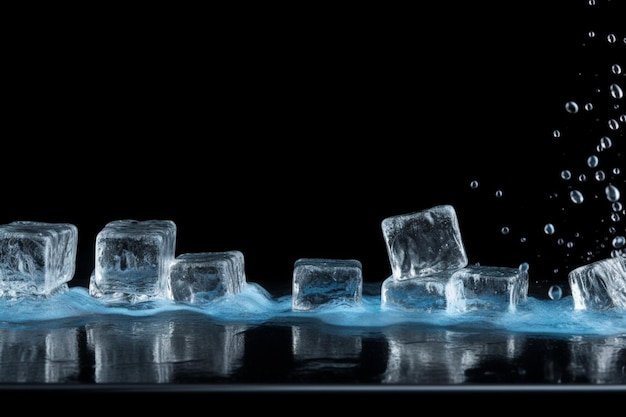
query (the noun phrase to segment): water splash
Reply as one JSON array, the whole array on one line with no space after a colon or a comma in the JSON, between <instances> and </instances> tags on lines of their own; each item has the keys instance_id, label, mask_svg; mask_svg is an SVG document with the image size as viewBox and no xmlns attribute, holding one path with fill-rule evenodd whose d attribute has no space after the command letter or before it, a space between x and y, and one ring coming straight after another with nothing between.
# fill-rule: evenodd
<instances>
[{"instance_id":1,"label":"water splash","mask_svg":"<svg viewBox=\"0 0 626 417\"><path fill-rule=\"evenodd\" d=\"M131 304L108 304L90 296L85 288L74 287L46 299L25 298L0 301L0 327L43 325L51 320L78 319L88 320L100 316L146 317L171 312L190 312L199 313L216 322L256 324L272 321L317 320L330 325L357 328L381 328L398 324L408 324L433 328L463 328L469 330L500 330L514 333L588 335L615 335L626 334L626 316L623 311L575 311L571 295L564 296L560 286L551 286L548 299L529 296L527 301L518 305L514 311L472 310L461 313L443 310L416 311L408 312L398 308L381 308L379 284L368 284L360 304L330 303L305 312L291 310L291 295L274 296L257 283L246 283L241 293L222 297L199 304L185 304L163 299ZM521 264L520 269L528 268L528 264Z\"/></svg>"},{"instance_id":2,"label":"water splash","mask_svg":"<svg viewBox=\"0 0 626 417\"><path fill-rule=\"evenodd\" d=\"M564 280L571 269L610 256L623 256L626 252L623 237L626 233L624 221L626 216L621 195L626 186L622 171L624 150L626 145L623 128L626 118L623 106L626 77L623 60L626 55L623 27L610 27L611 22L595 18L594 12L613 6L609 1L588 2L587 14L589 21L580 37L572 36L570 42L578 42L576 56L589 58L577 60L580 67L567 68L572 72L570 90L557 108L559 112L554 115L556 125L550 129L540 153L556 166L538 166L542 170L537 180L542 185L524 193L537 193L531 197L536 202L538 214L533 218L504 218L497 230L509 253L522 253L535 271L544 270L551 274L540 278ZM505 193L521 205L530 203L530 195L516 195L515 191L498 185L486 193ZM478 184L488 184L487 179L475 174L470 190L474 197L484 196ZM519 216L526 217L529 210L522 208ZM529 161L527 167L533 167L533 161Z\"/></svg>"}]
</instances>

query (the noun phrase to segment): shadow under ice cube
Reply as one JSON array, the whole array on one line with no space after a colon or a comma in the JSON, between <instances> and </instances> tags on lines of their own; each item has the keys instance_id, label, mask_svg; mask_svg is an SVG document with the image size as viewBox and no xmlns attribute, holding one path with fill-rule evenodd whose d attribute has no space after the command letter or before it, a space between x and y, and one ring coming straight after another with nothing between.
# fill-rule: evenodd
<instances>
[{"instance_id":1,"label":"shadow under ice cube","mask_svg":"<svg viewBox=\"0 0 626 417\"><path fill-rule=\"evenodd\" d=\"M103 297L118 301L142 301L153 298L165 297L168 276L170 265L174 259L176 239L176 226L174 222L169 220L117 220L106 224L96 237L96 244L95 269L90 279L89 290L90 295L99 298Z\"/></svg>"},{"instance_id":2,"label":"shadow under ice cube","mask_svg":"<svg viewBox=\"0 0 626 417\"><path fill-rule=\"evenodd\" d=\"M345 260L339 259L301 258L294 263L292 294L292 309L301 311L312 310L322 305L331 303L361 305L363 280L361 263L357 260L349 259Z\"/></svg>"},{"instance_id":3,"label":"shadow under ice cube","mask_svg":"<svg viewBox=\"0 0 626 417\"><path fill-rule=\"evenodd\" d=\"M211 252L187 253L177 256L171 265L168 280L168 298L177 301L193 303L211 300L224 295L232 295L240 293L246 281L244 265L244 255L239 251L226 251L224 252Z\"/></svg>"},{"instance_id":4,"label":"shadow under ice cube","mask_svg":"<svg viewBox=\"0 0 626 417\"><path fill-rule=\"evenodd\" d=\"M391 266L393 279L408 279L425 276L447 270L452 270L467 266L468 262L461 235L455 209L449 205L441 205L417 212L385 218L382 222L382 229Z\"/></svg>"},{"instance_id":5,"label":"shadow under ice cube","mask_svg":"<svg viewBox=\"0 0 626 417\"><path fill-rule=\"evenodd\" d=\"M48 296L54 293L68 288L67 283L74 277L76 261L78 229L75 225L64 223L50 223L31 221L16 221L0 226L0 296L6 297L29 296Z\"/></svg>"},{"instance_id":6,"label":"shadow under ice cube","mask_svg":"<svg viewBox=\"0 0 626 417\"><path fill-rule=\"evenodd\" d=\"M575 310L589 310L626 309L626 258L622 256L615 256L587 264L571 270L568 275L568 279L573 299Z\"/></svg>"}]
</instances>

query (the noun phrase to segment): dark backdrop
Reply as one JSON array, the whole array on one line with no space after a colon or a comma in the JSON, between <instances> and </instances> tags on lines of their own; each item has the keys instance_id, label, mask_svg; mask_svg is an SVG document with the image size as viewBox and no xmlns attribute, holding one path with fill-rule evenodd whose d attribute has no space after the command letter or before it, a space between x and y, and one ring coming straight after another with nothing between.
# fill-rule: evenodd
<instances>
[{"instance_id":1,"label":"dark backdrop","mask_svg":"<svg viewBox=\"0 0 626 417\"><path fill-rule=\"evenodd\" d=\"M430 2L405 9L395 6L242 6L197 10L105 10L50 22L45 15L28 16L14 33L4 68L8 70L4 138L1 222L32 220L75 223L79 229L77 272L72 284L86 286L93 266L95 234L109 221L119 219L172 219L178 226L177 253L236 249L244 252L248 281L289 288L294 261L301 257L353 258L361 261L366 282L385 280L390 271L380 225L383 218L445 204L455 205L470 262L507 266L530 262L532 278L564 280L568 269L610 255L610 238L624 233L624 220L609 220L611 209L603 197L603 186L610 181L625 189L623 172L598 182L584 161L595 152L607 172L623 164L623 128L610 132L607 120L623 115L623 100L609 97L609 84L624 83L624 24L619 25L618 1L597 0L595 6L581 0L546 2ZM586 182L566 183L558 175L565 168L590 177ZM588 199L576 207L568 201L569 190L581 186ZM565 102L592 103L595 108L568 115ZM599 154L595 148L603 135L611 135L613 147ZM542 226L550 221L558 227L555 236L544 236ZM622 64L622 75L610 72L613 64ZM575 246L558 245L559 236ZM473 179L480 182L476 191L469 187Z\"/></svg>"}]
</instances>

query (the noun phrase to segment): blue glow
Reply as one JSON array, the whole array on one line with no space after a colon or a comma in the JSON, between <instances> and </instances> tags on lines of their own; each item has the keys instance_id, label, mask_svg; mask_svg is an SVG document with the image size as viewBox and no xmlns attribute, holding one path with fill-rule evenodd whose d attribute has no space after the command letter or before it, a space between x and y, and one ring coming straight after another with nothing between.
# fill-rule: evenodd
<instances>
[{"instance_id":1,"label":"blue glow","mask_svg":"<svg viewBox=\"0 0 626 417\"><path fill-rule=\"evenodd\" d=\"M429 312L408 312L381 307L379 294L364 294L361 305L323 305L312 311L292 311L290 295L274 297L261 286L255 283L247 283L238 295L225 296L203 304L187 304L161 299L140 303L124 305L107 304L89 295L86 288L74 287L46 299L25 298L9 300L0 300L0 327L21 324L71 318L88 318L101 315L150 316L165 312L190 311L203 314L212 319L223 322L241 322L257 324L274 320L286 320L315 319L334 326L365 328L378 328L405 323L428 328L438 327L482 331L500 331L555 335L626 335L626 313L619 310L610 310L598 312L574 310L572 296L566 296L556 300L530 297L513 311L476 310L459 313L449 313L444 310L436 310Z\"/></svg>"}]
</instances>

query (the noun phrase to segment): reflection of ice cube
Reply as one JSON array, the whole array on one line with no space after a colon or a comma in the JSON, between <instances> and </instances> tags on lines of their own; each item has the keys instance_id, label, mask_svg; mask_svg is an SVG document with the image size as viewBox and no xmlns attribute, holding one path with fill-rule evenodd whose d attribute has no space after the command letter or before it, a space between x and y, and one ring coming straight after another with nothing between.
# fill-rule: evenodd
<instances>
[{"instance_id":1,"label":"reflection of ice cube","mask_svg":"<svg viewBox=\"0 0 626 417\"><path fill-rule=\"evenodd\" d=\"M626 259L622 256L615 256L590 263L571 270L568 275L568 279L574 303L575 310L603 310L615 308L620 309L626 309Z\"/></svg>"},{"instance_id":2,"label":"reflection of ice cube","mask_svg":"<svg viewBox=\"0 0 626 417\"><path fill-rule=\"evenodd\" d=\"M174 258L176 235L176 224L169 220L148 220L144 221L130 220L117 220L109 223L98 233L96 240L96 250L95 269L90 281L89 294L95 297L106 297L122 300L138 301L150 298L165 296L165 292L170 265Z\"/></svg>"},{"instance_id":3,"label":"reflection of ice cube","mask_svg":"<svg viewBox=\"0 0 626 417\"><path fill-rule=\"evenodd\" d=\"M69 383L78 381L80 376L80 350L78 340L78 329L74 327L42 328L36 326L32 328L0 328L0 383L23 383L30 384L39 382L52 383Z\"/></svg>"},{"instance_id":4,"label":"reflection of ice cube","mask_svg":"<svg viewBox=\"0 0 626 417\"><path fill-rule=\"evenodd\" d=\"M346 259L301 258L295 262L293 271L292 306L293 310L311 310L323 304L332 303L360 304L362 300L362 289L363 281L361 264L358 260Z\"/></svg>"},{"instance_id":5,"label":"reflection of ice cube","mask_svg":"<svg viewBox=\"0 0 626 417\"><path fill-rule=\"evenodd\" d=\"M18 221L0 226L0 296L19 296L23 295L46 296L63 289L67 289L67 283L72 279L75 272L78 230L75 225L63 223L50 223L30 221Z\"/></svg>"},{"instance_id":6,"label":"reflection of ice cube","mask_svg":"<svg viewBox=\"0 0 626 417\"><path fill-rule=\"evenodd\" d=\"M452 274L450 288L460 289L461 293L449 292L447 301L449 310L456 311L493 309L498 310L514 310L517 305L527 301L529 281L528 269L523 263L519 268L475 265L459 269ZM458 281L461 285L454 285Z\"/></svg>"},{"instance_id":7,"label":"reflection of ice cube","mask_svg":"<svg viewBox=\"0 0 626 417\"><path fill-rule=\"evenodd\" d=\"M407 279L424 276L443 271L457 269L466 266L468 262L461 235L455 209L449 205L441 205L417 212L385 218L381 223L392 271L392 276L396 279Z\"/></svg>"},{"instance_id":8,"label":"reflection of ice cube","mask_svg":"<svg viewBox=\"0 0 626 417\"><path fill-rule=\"evenodd\" d=\"M238 251L187 253L177 256L171 264L168 281L168 296L171 300L195 303L203 300L208 301L220 296L236 294L240 292L245 282L244 257L242 253Z\"/></svg>"},{"instance_id":9,"label":"reflection of ice cube","mask_svg":"<svg viewBox=\"0 0 626 417\"><path fill-rule=\"evenodd\" d=\"M447 307L447 293L450 292L457 294L462 293L462 283L458 281L454 283L458 288L449 287L450 283L450 278L454 271L444 271L430 275L417 278L397 280L392 275L382 282L381 291L381 306L384 308L397 308L408 311L420 311L445 310Z\"/></svg>"},{"instance_id":10,"label":"reflection of ice cube","mask_svg":"<svg viewBox=\"0 0 626 417\"><path fill-rule=\"evenodd\" d=\"M391 327L383 332L388 341L388 350L387 367L384 372L382 383L389 384L458 384L471 382L474 375L484 378L505 378L518 371L519 358L525 353L526 335L504 334L485 332L460 332L448 331L426 332L415 332L406 327ZM484 372L485 368L494 372ZM476 370L484 370L477 374Z\"/></svg>"}]
</instances>

